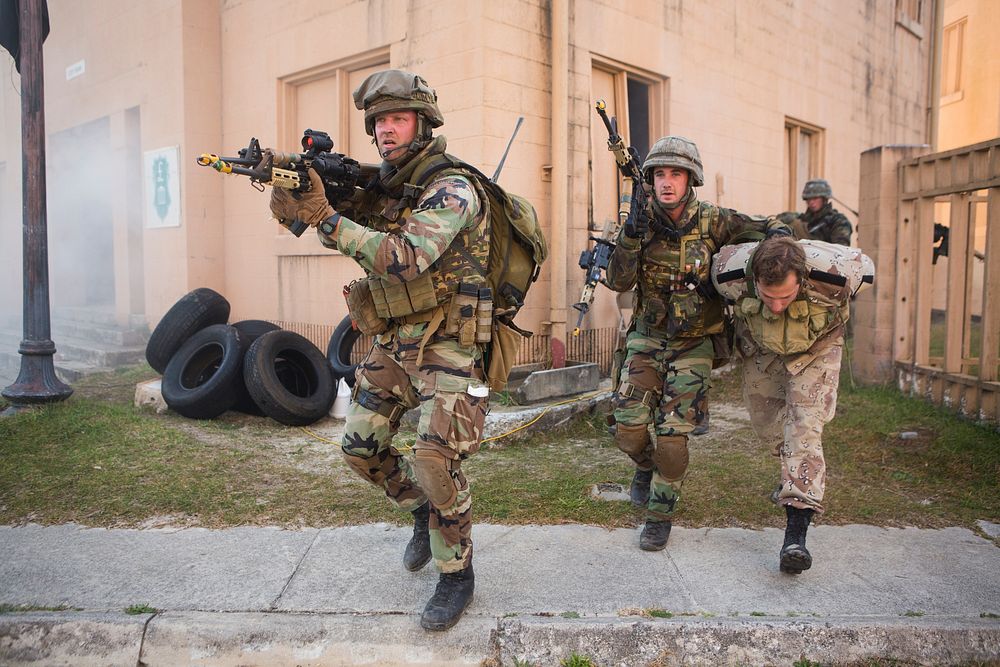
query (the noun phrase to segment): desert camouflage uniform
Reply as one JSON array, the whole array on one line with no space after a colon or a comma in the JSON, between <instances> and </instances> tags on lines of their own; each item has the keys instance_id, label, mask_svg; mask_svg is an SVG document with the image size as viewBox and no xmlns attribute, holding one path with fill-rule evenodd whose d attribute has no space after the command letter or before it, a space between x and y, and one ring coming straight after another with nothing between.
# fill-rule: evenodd
<instances>
[{"instance_id":1,"label":"desert camouflage uniform","mask_svg":"<svg viewBox=\"0 0 1000 667\"><path fill-rule=\"evenodd\" d=\"M439 306L389 321L389 329L376 337L373 347L358 370L355 398L348 411L343 446L345 461L364 478L383 489L393 505L410 512L430 500L430 538L433 559L444 574L465 569L472 560L471 492L460 462L478 450L489 399L483 365L482 345L462 345L454 335L445 335L440 316L461 280L484 280L466 261L470 255L485 265L488 254L488 203L473 178L453 169L439 172L415 198L409 180L417 166L444 153L445 139L439 136L396 173L386 169L381 182L388 194L372 195L370 190L357 201L337 205L364 225L342 216L333 238L321 236L321 241L357 261L370 277L379 277L386 285L409 282L431 273ZM412 462L391 445L403 413L412 408L421 410Z\"/></svg>"},{"instance_id":2,"label":"desert camouflage uniform","mask_svg":"<svg viewBox=\"0 0 1000 667\"><path fill-rule=\"evenodd\" d=\"M607 284L612 290L624 292L637 286L636 308L626 343L626 352L615 397L616 444L643 470L653 470L646 518L656 521L668 519L675 507L687 467L687 437L702 418L714 360L718 358L712 336L725 336L722 299L712 291L709 270L714 252L742 231L764 232L773 226L785 225L700 201L692 194L679 223L673 223L655 200L649 204L650 214L663 224L685 231L677 242L650 231L644 239L634 239L620 233L607 270ZM686 283L689 272L697 277L700 287L691 290ZM649 439L648 425L653 424L656 442ZM682 242L684 247L683 267L680 255Z\"/></svg>"},{"instance_id":3,"label":"desert camouflage uniform","mask_svg":"<svg viewBox=\"0 0 1000 667\"><path fill-rule=\"evenodd\" d=\"M823 428L835 415L845 327L850 315L849 300L852 292L850 281L841 286L805 277L798 298L783 312L775 315L749 290L736 303L736 348L743 361L743 385L744 399L756 433L782 461L782 482L778 497L779 504L822 513L826 470L822 444ZM826 271L837 276L848 276L859 263L850 268L847 263L862 255L856 248L846 248ZM732 267L728 256L741 252L738 246L729 246L719 254L720 270ZM815 249L804 244L808 258Z\"/></svg>"}]
</instances>

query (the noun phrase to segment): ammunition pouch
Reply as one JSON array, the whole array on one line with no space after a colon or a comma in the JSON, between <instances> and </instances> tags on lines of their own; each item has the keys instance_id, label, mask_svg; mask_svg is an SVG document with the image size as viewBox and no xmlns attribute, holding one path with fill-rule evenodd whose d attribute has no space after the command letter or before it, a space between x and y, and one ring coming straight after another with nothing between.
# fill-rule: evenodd
<instances>
[{"instance_id":1,"label":"ammunition pouch","mask_svg":"<svg viewBox=\"0 0 1000 667\"><path fill-rule=\"evenodd\" d=\"M344 292L350 316L355 326L362 334L371 335L378 335L388 330L388 320L379 316L372 295L370 284L370 280L361 279L354 281L344 288Z\"/></svg>"},{"instance_id":2,"label":"ammunition pouch","mask_svg":"<svg viewBox=\"0 0 1000 667\"><path fill-rule=\"evenodd\" d=\"M430 272L424 272L412 280L400 283L387 281L375 276L369 276L368 281L377 316L384 319L399 318L429 310L435 308L438 304L434 282Z\"/></svg>"},{"instance_id":3,"label":"ammunition pouch","mask_svg":"<svg viewBox=\"0 0 1000 667\"><path fill-rule=\"evenodd\" d=\"M452 295L450 304L445 319L445 334L456 336L461 346L470 348L476 341L476 332L478 300L478 287L467 283L461 283L457 292Z\"/></svg>"}]
</instances>

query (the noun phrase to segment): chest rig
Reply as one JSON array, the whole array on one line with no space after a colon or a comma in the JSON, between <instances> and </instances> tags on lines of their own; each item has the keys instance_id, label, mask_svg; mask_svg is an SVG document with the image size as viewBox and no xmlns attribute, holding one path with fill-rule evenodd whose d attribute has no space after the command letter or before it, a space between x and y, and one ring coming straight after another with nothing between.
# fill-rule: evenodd
<instances>
[{"instance_id":1,"label":"chest rig","mask_svg":"<svg viewBox=\"0 0 1000 667\"><path fill-rule=\"evenodd\" d=\"M460 168L460 160L443 152L443 137L439 137L400 171L366 191L357 202L355 214L358 222L374 230L389 234L401 234L403 225L427 186L436 179L449 175L461 175L471 182L479 197L481 208L478 223L461 231L445 251L431 266L429 270L406 282L389 281L373 275L368 276L367 281L378 317L408 324L432 321L439 306L451 300L461 284L485 286L489 251L489 219L487 198L476 178Z\"/></svg>"},{"instance_id":2,"label":"chest rig","mask_svg":"<svg viewBox=\"0 0 1000 667\"><path fill-rule=\"evenodd\" d=\"M773 313L757 296L750 257L746 293L736 302L736 316L744 321L753 339L768 350L781 355L799 354L807 351L820 339L847 321L850 311L849 301L844 297L843 287L826 284L807 278L803 279L799 297L781 313Z\"/></svg>"},{"instance_id":3,"label":"chest rig","mask_svg":"<svg viewBox=\"0 0 1000 667\"><path fill-rule=\"evenodd\" d=\"M640 334L662 337L700 337L721 332L724 326L722 301L718 298L706 298L701 287L711 283L710 271L712 257L717 249L717 242L711 237L710 230L718 226L719 210L710 204L698 202L686 226L667 235L660 229L644 244L640 253L638 272L638 295L635 319L636 329Z\"/></svg>"}]
</instances>

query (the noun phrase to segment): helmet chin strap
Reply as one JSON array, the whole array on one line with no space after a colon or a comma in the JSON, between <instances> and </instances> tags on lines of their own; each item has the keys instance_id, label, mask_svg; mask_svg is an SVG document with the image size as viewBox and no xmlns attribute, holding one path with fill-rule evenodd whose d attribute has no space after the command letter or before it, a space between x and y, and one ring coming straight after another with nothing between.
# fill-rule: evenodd
<instances>
[{"instance_id":1,"label":"helmet chin strap","mask_svg":"<svg viewBox=\"0 0 1000 667\"><path fill-rule=\"evenodd\" d=\"M432 139L432 132L423 114L418 112L417 115L417 131L414 140L406 146L406 153L400 159L403 163L409 158L415 155L425 148ZM388 161L388 156L401 148L399 146L385 151L378 150L382 159ZM372 142L378 148L376 139L373 134Z\"/></svg>"},{"instance_id":2,"label":"helmet chin strap","mask_svg":"<svg viewBox=\"0 0 1000 667\"><path fill-rule=\"evenodd\" d=\"M686 206L693 194L693 186L688 185L685 195L675 203L670 205L660 202L660 206L669 211L673 211L682 206Z\"/></svg>"}]
</instances>

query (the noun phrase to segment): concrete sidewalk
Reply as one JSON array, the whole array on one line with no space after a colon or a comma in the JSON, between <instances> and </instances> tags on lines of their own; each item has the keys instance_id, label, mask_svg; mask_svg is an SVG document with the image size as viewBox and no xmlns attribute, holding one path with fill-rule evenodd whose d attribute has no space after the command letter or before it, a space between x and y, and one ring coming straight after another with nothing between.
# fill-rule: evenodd
<instances>
[{"instance_id":1,"label":"concrete sidewalk","mask_svg":"<svg viewBox=\"0 0 1000 667\"><path fill-rule=\"evenodd\" d=\"M810 530L809 545L816 559L813 569L799 576L779 574L776 561L783 535L778 529L674 529L666 552L649 553L638 550L638 530L610 530L586 526L475 526L477 590L467 616L448 633L426 633L419 628L418 617L438 578L432 565L415 574L404 571L400 560L410 530L384 524L290 531L273 528L114 530L61 526L0 527L0 605L65 610L0 613L0 664L134 664L155 665L338 664L512 665L515 659L537 665L555 665L575 652L599 665L790 664L802 658L825 663L885 658L922 664L956 664L1000 659L1000 550L992 542L960 527L936 530L820 526ZM159 611L129 616L125 608L144 604ZM670 611L672 618L649 617L649 609Z\"/></svg>"}]
</instances>

